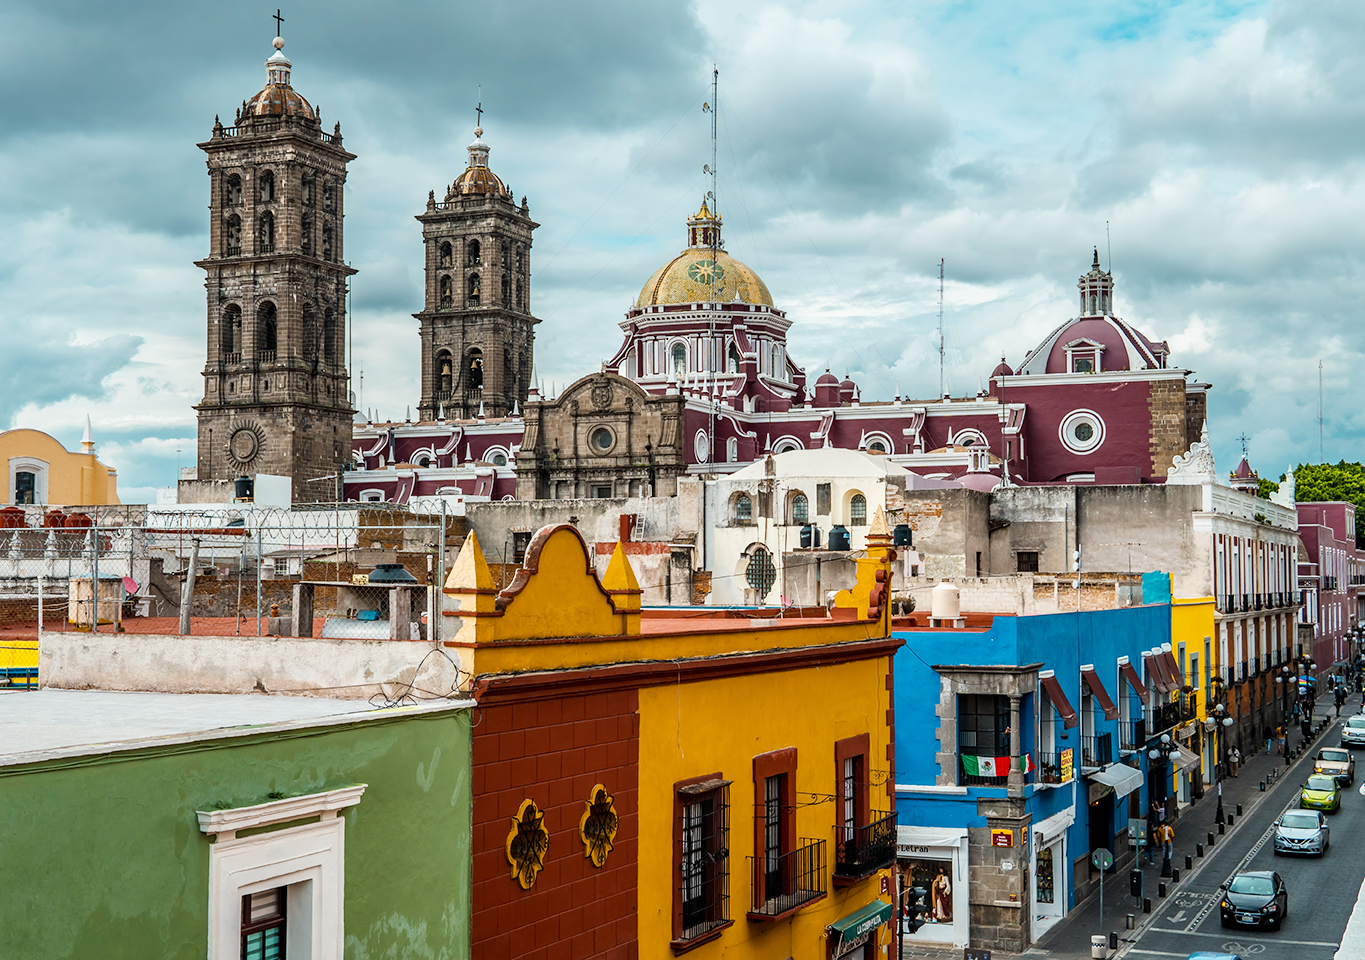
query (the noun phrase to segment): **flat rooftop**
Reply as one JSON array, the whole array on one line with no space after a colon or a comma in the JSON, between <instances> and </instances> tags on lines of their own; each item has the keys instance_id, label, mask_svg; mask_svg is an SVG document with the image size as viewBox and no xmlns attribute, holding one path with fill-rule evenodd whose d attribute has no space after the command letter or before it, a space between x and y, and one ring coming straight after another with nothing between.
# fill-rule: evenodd
<instances>
[{"instance_id":1,"label":"flat rooftop","mask_svg":"<svg viewBox=\"0 0 1365 960\"><path fill-rule=\"evenodd\" d=\"M378 711L366 701L242 694L185 694L44 689L33 691L0 692L0 727L6 734L0 741L0 766L34 762L59 756L101 753L251 732L256 728L302 723ZM456 702L444 701L448 708Z\"/></svg>"}]
</instances>

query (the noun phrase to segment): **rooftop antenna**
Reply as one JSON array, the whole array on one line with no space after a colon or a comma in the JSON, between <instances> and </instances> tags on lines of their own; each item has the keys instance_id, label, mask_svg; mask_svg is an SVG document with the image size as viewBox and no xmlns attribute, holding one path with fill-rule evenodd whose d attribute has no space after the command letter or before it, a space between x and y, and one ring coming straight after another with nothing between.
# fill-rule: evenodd
<instances>
[{"instance_id":1,"label":"rooftop antenna","mask_svg":"<svg viewBox=\"0 0 1365 960\"><path fill-rule=\"evenodd\" d=\"M715 410L717 402L715 396L716 367L718 361L724 363L724 358L716 342L716 295L715 284L718 272L715 267L718 253L719 232L714 223L709 229L711 268L708 272L708 284L710 292L709 328L710 344L708 368L708 411L707 464L713 463L715 458ZM718 204L716 193L718 186L717 158L718 69L713 62L712 99L703 105L703 110L711 115L712 162L704 171L710 173L711 187L706 196L707 205L715 222L719 221Z\"/></svg>"},{"instance_id":2,"label":"rooftop antenna","mask_svg":"<svg viewBox=\"0 0 1365 960\"><path fill-rule=\"evenodd\" d=\"M1323 444L1323 426L1324 422L1323 405L1323 362L1320 358L1319 365L1319 423L1320 443L1319 464L1324 463Z\"/></svg>"},{"instance_id":3,"label":"rooftop antenna","mask_svg":"<svg viewBox=\"0 0 1365 960\"><path fill-rule=\"evenodd\" d=\"M940 380L939 395L940 399L945 395L944 348L944 333L943 316L944 294L944 259L940 258L940 271L939 308L938 312L939 356Z\"/></svg>"},{"instance_id":4,"label":"rooftop antenna","mask_svg":"<svg viewBox=\"0 0 1365 960\"><path fill-rule=\"evenodd\" d=\"M1106 225L1107 263L1108 272L1112 273L1112 248L1110 234L1110 222L1106 219Z\"/></svg>"}]
</instances>

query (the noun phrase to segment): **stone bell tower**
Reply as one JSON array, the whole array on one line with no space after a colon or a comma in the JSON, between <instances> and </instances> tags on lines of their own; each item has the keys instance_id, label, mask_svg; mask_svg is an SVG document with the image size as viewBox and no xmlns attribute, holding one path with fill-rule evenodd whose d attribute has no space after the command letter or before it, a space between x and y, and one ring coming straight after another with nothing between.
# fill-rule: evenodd
<instances>
[{"instance_id":1,"label":"stone bell tower","mask_svg":"<svg viewBox=\"0 0 1365 960\"><path fill-rule=\"evenodd\" d=\"M539 321L530 312L530 255L535 222L530 219L525 197L517 207L512 192L488 166L489 147L482 139L483 129L476 125L474 141L468 147L468 165L439 202L430 192L425 212L416 217L423 225L426 285L424 310L414 315L420 322L422 375L421 418L430 420L442 416L457 419L509 416L516 405L525 403L534 361L534 327Z\"/></svg>"},{"instance_id":2,"label":"stone bell tower","mask_svg":"<svg viewBox=\"0 0 1365 960\"><path fill-rule=\"evenodd\" d=\"M343 148L339 122L331 133L324 132L318 112L290 84L291 63L281 51L285 41L276 37L264 89L243 104L231 128L215 119L211 140L197 145L206 152L210 187L210 252L196 264L207 272L207 348L203 399L198 405L198 480L225 480L262 473L291 476L294 501L331 500L336 494L335 474L350 460L352 417L346 362L346 283L353 270L343 262L344 184L351 155Z\"/></svg>"}]
</instances>

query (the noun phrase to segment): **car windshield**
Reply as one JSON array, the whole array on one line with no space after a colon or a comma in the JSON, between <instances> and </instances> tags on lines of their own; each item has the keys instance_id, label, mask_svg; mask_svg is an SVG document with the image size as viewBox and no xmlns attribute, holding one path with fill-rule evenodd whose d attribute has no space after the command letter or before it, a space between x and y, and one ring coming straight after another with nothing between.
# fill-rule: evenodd
<instances>
[{"instance_id":1,"label":"car windshield","mask_svg":"<svg viewBox=\"0 0 1365 960\"><path fill-rule=\"evenodd\" d=\"M1335 762L1349 762L1350 754L1343 750L1328 749L1321 751L1320 759L1324 761Z\"/></svg>"},{"instance_id":2,"label":"car windshield","mask_svg":"<svg viewBox=\"0 0 1365 960\"><path fill-rule=\"evenodd\" d=\"M1306 789L1313 791L1334 791L1336 786L1334 778L1325 776L1312 776L1307 780Z\"/></svg>"},{"instance_id":3,"label":"car windshield","mask_svg":"<svg viewBox=\"0 0 1365 960\"><path fill-rule=\"evenodd\" d=\"M1317 814L1300 812L1291 812L1285 814L1282 819L1282 826L1290 828L1312 829L1319 827L1319 820Z\"/></svg>"},{"instance_id":4,"label":"car windshield","mask_svg":"<svg viewBox=\"0 0 1365 960\"><path fill-rule=\"evenodd\" d=\"M1242 875L1234 879L1229 888L1230 893L1251 895L1270 896L1273 891L1272 879L1266 877Z\"/></svg>"},{"instance_id":5,"label":"car windshield","mask_svg":"<svg viewBox=\"0 0 1365 960\"><path fill-rule=\"evenodd\" d=\"M1365 716L1357 715L1349 718L1346 722L1346 726L1356 728L1365 727Z\"/></svg>"}]
</instances>

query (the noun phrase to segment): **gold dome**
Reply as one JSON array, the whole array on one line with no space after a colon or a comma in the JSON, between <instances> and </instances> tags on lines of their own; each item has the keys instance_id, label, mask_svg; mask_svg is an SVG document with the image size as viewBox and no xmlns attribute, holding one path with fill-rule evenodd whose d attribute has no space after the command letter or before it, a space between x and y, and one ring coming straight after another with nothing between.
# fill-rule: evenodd
<instances>
[{"instance_id":1,"label":"gold dome","mask_svg":"<svg viewBox=\"0 0 1365 960\"><path fill-rule=\"evenodd\" d=\"M704 202L699 212L688 219L690 247L655 272L643 286L635 306L642 309L648 306L666 304L670 305L713 301L723 303L737 302L774 306L770 292L759 276L750 268L721 249L711 248L712 231L718 246L722 218L711 213Z\"/></svg>"},{"instance_id":2,"label":"gold dome","mask_svg":"<svg viewBox=\"0 0 1365 960\"><path fill-rule=\"evenodd\" d=\"M495 196L510 196L509 191L498 176L485 166L470 166L456 179L447 192L446 200L450 201L461 195L491 194Z\"/></svg>"},{"instance_id":3,"label":"gold dome","mask_svg":"<svg viewBox=\"0 0 1365 960\"><path fill-rule=\"evenodd\" d=\"M292 64L282 52L284 40L277 36L273 42L275 53L265 62L268 70L268 84L248 101L242 114L243 119L250 117L300 117L310 120L317 120L316 113L307 100L293 89L290 82Z\"/></svg>"}]
</instances>

